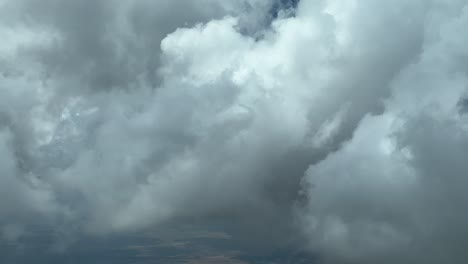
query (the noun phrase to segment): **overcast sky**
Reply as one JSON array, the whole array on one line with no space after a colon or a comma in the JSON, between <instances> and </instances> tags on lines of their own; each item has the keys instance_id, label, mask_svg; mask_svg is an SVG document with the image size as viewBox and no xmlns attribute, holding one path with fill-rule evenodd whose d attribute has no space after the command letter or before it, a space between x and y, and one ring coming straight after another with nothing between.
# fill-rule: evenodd
<instances>
[{"instance_id":1,"label":"overcast sky","mask_svg":"<svg viewBox=\"0 0 468 264\"><path fill-rule=\"evenodd\" d=\"M73 248L73 236L103 237L160 228L173 222L226 223L231 233L249 246L270 248L290 246L313 253L325 264L408 264L465 263L468 256L468 55L468 2L464 0L289 0L134 0L0 0L0 204L0 240L16 241L29 232L32 225L44 225L61 232L56 242Z\"/></svg>"}]
</instances>

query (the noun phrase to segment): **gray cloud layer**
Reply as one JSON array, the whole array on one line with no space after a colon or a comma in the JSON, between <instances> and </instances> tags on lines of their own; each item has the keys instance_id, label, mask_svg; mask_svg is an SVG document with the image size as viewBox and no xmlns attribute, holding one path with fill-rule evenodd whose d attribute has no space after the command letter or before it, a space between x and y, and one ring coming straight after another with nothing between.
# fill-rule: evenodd
<instances>
[{"instance_id":1,"label":"gray cloud layer","mask_svg":"<svg viewBox=\"0 0 468 264\"><path fill-rule=\"evenodd\" d=\"M468 22L466 1L373 1L301 0L294 11L284 10L271 22L274 1L260 0L226 1L58 1L2 0L0 4L0 31L6 40L0 44L0 224L7 239L29 223L40 221L60 228L75 226L71 233L104 234L156 227L175 220L222 221L231 223L235 233L254 245L302 243L327 263L462 263L465 256L468 216L464 211L468 144L466 110L468 40L462 33Z\"/></svg>"}]
</instances>

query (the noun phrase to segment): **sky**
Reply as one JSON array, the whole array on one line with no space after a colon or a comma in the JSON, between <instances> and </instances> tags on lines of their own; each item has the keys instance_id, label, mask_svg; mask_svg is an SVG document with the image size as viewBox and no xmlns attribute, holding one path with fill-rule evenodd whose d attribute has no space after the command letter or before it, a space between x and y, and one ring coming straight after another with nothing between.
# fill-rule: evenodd
<instances>
[{"instance_id":1,"label":"sky","mask_svg":"<svg viewBox=\"0 0 468 264\"><path fill-rule=\"evenodd\" d=\"M41 229L53 234L44 247L60 255L78 249L80 238L96 241L148 231L163 232L169 227L194 223L198 226L221 229L242 246L260 252L286 248L314 255L314 263L335 264L399 263L408 264L466 263L468 241L468 79L468 2L464 0L225 0L126 0L0 0L0 204L0 239L4 244L19 243ZM14 255L33 254L22 250Z\"/></svg>"}]
</instances>

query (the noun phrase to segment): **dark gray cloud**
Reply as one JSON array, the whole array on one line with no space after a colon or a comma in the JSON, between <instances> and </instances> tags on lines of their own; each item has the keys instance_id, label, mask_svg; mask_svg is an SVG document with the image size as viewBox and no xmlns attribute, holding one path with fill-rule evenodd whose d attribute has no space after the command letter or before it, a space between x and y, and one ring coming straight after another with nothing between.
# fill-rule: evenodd
<instances>
[{"instance_id":1,"label":"dark gray cloud","mask_svg":"<svg viewBox=\"0 0 468 264\"><path fill-rule=\"evenodd\" d=\"M467 21L465 1L348 1L272 1L262 0L224 1L57 1L0 1L0 31L7 39L0 46L0 180L0 223L4 237L10 240L21 236L33 220L59 229L64 243L82 235L108 235L151 228L163 228L164 224L179 222L220 223L246 245L261 249L290 245L316 253L329 263L425 263L456 262L466 257L461 249L467 242L455 234L465 232L465 217L462 212L466 121L466 66L461 58L466 55L466 39L460 33Z\"/></svg>"},{"instance_id":2,"label":"dark gray cloud","mask_svg":"<svg viewBox=\"0 0 468 264\"><path fill-rule=\"evenodd\" d=\"M241 27L250 27L253 31L267 14L270 1L238 1L238 3L220 3L216 1L204 0L199 2L189 1L137 1L129 3L108 0L90 1L63 1L49 0L41 2L26 0L5 3L5 13L13 9L17 15L7 16L6 21L18 27L25 26L37 31L42 30L52 31L54 37L51 44L46 47L22 46L21 54L43 64L43 69L50 78L56 78L62 81L60 89L66 91L78 89L81 93L86 90L107 90L117 88L129 88L130 84L142 79L155 86L159 83L155 74L160 58L160 42L167 35L179 27L187 27L231 14L240 14L244 23Z\"/></svg>"}]
</instances>

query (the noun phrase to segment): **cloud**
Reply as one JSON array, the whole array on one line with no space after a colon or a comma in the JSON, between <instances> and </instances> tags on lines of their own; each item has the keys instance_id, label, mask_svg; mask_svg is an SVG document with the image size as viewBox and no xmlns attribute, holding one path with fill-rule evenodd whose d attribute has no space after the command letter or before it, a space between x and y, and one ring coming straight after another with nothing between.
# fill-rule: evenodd
<instances>
[{"instance_id":1,"label":"cloud","mask_svg":"<svg viewBox=\"0 0 468 264\"><path fill-rule=\"evenodd\" d=\"M328 157L323 161L309 168L305 181L309 204L303 213L304 227L311 238L311 247L321 253L325 263L435 263L449 262L460 263L467 257L462 249L467 243L463 235L466 231L466 216L461 209L466 198L461 186L465 185L466 157L464 149L467 143L466 130L466 115L460 110L460 102L466 93L466 69L460 64L459 57L466 49L457 43L465 42L457 34L466 20L466 8L461 8L444 3L437 9L429 9L426 16L423 49L417 60L402 69L391 85L393 96L386 101L386 110L383 115L375 116L368 115L360 124L352 140L344 145L342 149ZM455 18L451 12L460 12Z\"/></svg>"},{"instance_id":2,"label":"cloud","mask_svg":"<svg viewBox=\"0 0 468 264\"><path fill-rule=\"evenodd\" d=\"M7 226L17 222L27 226L32 215L61 230L65 226L74 226L70 233L101 235L138 230L176 221L222 222L247 243L262 247L292 244L310 249L331 263L358 263L389 262L416 263L428 260L452 262L462 257L463 239L455 239L456 232L464 228L462 211L465 131L466 66L463 59L466 51L462 30L467 18L463 1L348 1L282 1L250 0L231 2L205 1L139 1L118 3L114 1L23 1L1 1L0 31L10 37L0 48L1 93L0 102L0 184L5 190L0 203L1 223ZM455 230L441 228L449 223Z\"/></svg>"}]
</instances>

